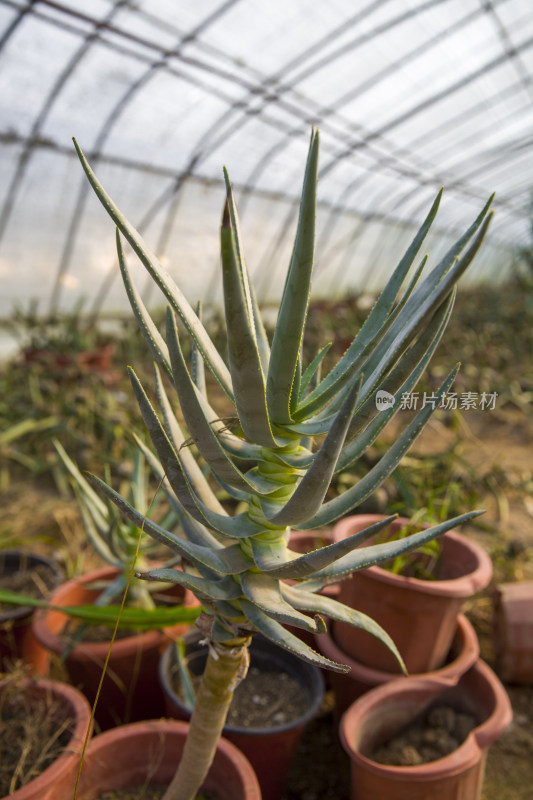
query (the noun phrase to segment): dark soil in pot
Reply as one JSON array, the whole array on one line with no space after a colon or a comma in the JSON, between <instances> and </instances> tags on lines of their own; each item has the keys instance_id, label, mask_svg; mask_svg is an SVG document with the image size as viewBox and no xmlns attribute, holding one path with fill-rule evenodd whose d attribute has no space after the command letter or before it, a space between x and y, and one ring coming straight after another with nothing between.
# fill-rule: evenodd
<instances>
[{"instance_id":1,"label":"dark soil in pot","mask_svg":"<svg viewBox=\"0 0 533 800\"><path fill-rule=\"evenodd\" d=\"M245 680L236 688L225 725L233 727L254 728L265 728L288 724L305 714L309 703L309 698L306 690L296 678L286 672L275 670L267 672L252 665L249 669ZM175 660L170 673L173 689L183 702L182 689ZM193 685L200 686L200 676L194 676Z\"/></svg>"},{"instance_id":2,"label":"dark soil in pot","mask_svg":"<svg viewBox=\"0 0 533 800\"><path fill-rule=\"evenodd\" d=\"M74 725L73 721L65 716L64 705L52 696L31 697L21 691L15 680L10 686L4 690L0 698L0 797L7 797L20 788L36 778L60 756L71 739Z\"/></svg>"},{"instance_id":3,"label":"dark soil in pot","mask_svg":"<svg viewBox=\"0 0 533 800\"><path fill-rule=\"evenodd\" d=\"M429 710L419 718L415 720L403 731L376 749L370 754L370 758L378 763L400 766L415 766L419 764L431 762L448 755L455 750L463 743L470 732L475 728L477 723L474 717L470 714L458 711L451 706L439 705Z\"/></svg>"},{"instance_id":4,"label":"dark soil in pot","mask_svg":"<svg viewBox=\"0 0 533 800\"><path fill-rule=\"evenodd\" d=\"M108 792L98 795L94 800L161 800L166 789L165 786L141 786L137 787L129 787ZM197 796L196 800L217 800L217 797L211 793L203 793Z\"/></svg>"},{"instance_id":5,"label":"dark soil in pot","mask_svg":"<svg viewBox=\"0 0 533 800\"><path fill-rule=\"evenodd\" d=\"M61 571L54 561L35 554L16 550L0 552L0 588L39 599L46 598L62 579ZM31 632L31 621L34 610L28 607L0 604L0 669L6 670L12 660L23 659L37 672L44 674L48 664L48 655L36 642Z\"/></svg>"}]
</instances>

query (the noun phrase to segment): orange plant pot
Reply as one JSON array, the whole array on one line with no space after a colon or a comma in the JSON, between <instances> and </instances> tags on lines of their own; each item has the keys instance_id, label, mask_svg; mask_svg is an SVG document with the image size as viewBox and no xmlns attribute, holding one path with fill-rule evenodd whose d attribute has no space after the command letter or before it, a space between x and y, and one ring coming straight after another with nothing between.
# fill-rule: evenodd
<instances>
[{"instance_id":1,"label":"orange plant pot","mask_svg":"<svg viewBox=\"0 0 533 800\"><path fill-rule=\"evenodd\" d=\"M185 723L172 720L154 720L134 723L113 729L94 737L88 748L84 761L79 788L78 800L93 800L102 793L149 783L156 785L167 785L175 774L183 751L189 726ZM229 742L220 739L213 762L202 788L206 791L213 792L219 800L261 800L261 794L257 780L252 768L243 754ZM75 775L73 771L68 780L64 780L46 800L72 800Z\"/></svg>"},{"instance_id":2,"label":"orange plant pot","mask_svg":"<svg viewBox=\"0 0 533 800\"><path fill-rule=\"evenodd\" d=\"M525 684L533 684L533 581L500 584L496 589L494 599L493 638L497 672L501 678L508 683Z\"/></svg>"},{"instance_id":3,"label":"orange plant pot","mask_svg":"<svg viewBox=\"0 0 533 800\"><path fill-rule=\"evenodd\" d=\"M174 627L167 632L158 630L147 631L114 641L95 716L100 728L105 729L118 724L161 716L164 711L163 695L158 682L158 667L160 655L173 637L181 635L189 628L186 624ZM84 693L90 702L94 702L109 647L109 641L99 642L81 642L74 645L64 662L70 681ZM91 584L117 576L117 570L107 567L84 575L63 584L50 596L50 603L57 606L89 604L94 601L100 590L87 587ZM34 616L33 629L36 639L51 652L60 656L66 647L62 632L69 617L57 610L38 611ZM176 587L176 599L187 604L191 602L182 587Z\"/></svg>"},{"instance_id":4,"label":"orange plant pot","mask_svg":"<svg viewBox=\"0 0 533 800\"><path fill-rule=\"evenodd\" d=\"M65 716L73 721L73 727L70 740L61 755L37 777L15 791L9 795L10 800L53 800L56 786L67 780L78 762L87 730L90 724L91 710L86 698L77 690L68 684L41 678L36 680L27 679L21 682L21 690L28 694L29 698L33 699L50 697L64 709ZM0 696L9 680L0 681Z\"/></svg>"},{"instance_id":5,"label":"orange plant pot","mask_svg":"<svg viewBox=\"0 0 533 800\"><path fill-rule=\"evenodd\" d=\"M432 797L441 800L480 800L483 781L484 767L489 746L500 736L512 719L511 705L504 688L497 677L485 663L480 660L455 684L443 678L424 677L400 678L373 690L358 699L346 712L341 721L340 732L341 743L351 759L351 789L350 800L375 800L380 797L389 800L427 800ZM377 763L369 757L373 749L399 732L421 713L436 702L448 704L457 710L474 716L478 724L458 748L447 756L425 764L398 767Z\"/></svg>"},{"instance_id":6,"label":"orange plant pot","mask_svg":"<svg viewBox=\"0 0 533 800\"><path fill-rule=\"evenodd\" d=\"M492 563L487 553L479 546L457 532L451 531L440 537L441 549L434 581L394 574L379 566L374 566L358 571L340 583L339 601L370 616L390 634L404 659L408 672L418 674L435 670L442 666L449 650L456 628L457 616L465 600L487 586L492 576ZM333 637L343 651L350 655L358 662L379 670L401 673L397 663L386 647L369 634L342 623L334 623ZM383 518L379 515L355 515L341 520L334 528L334 537L336 541L360 531ZM391 535L409 522L399 518L389 526Z\"/></svg>"}]
</instances>

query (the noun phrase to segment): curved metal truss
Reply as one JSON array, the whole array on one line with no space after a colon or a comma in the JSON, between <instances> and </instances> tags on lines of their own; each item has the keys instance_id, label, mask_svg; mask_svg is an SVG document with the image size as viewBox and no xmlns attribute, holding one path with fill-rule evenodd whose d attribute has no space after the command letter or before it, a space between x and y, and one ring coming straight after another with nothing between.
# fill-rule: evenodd
<instances>
[{"instance_id":1,"label":"curved metal truss","mask_svg":"<svg viewBox=\"0 0 533 800\"><path fill-rule=\"evenodd\" d=\"M71 306L83 295L93 310L120 307L122 297L112 257L113 232L75 162L70 137L75 135L106 185L192 298L218 300L217 226L223 197L222 164L227 164L239 197L252 274L263 302L277 297L297 212L296 206L310 126L321 127L322 151L315 293L328 296L378 287L441 185L447 189L433 246L437 252L496 189L497 212L489 243L473 274L473 280L500 280L529 236L530 193L533 180L532 133L533 14L528 0L372 0L320 4L310 0L272 0L267 4L234 0L184 0L90 0L0 0L0 154L0 273L4 285L0 316L32 295L40 300L42 311Z\"/></svg>"}]
</instances>

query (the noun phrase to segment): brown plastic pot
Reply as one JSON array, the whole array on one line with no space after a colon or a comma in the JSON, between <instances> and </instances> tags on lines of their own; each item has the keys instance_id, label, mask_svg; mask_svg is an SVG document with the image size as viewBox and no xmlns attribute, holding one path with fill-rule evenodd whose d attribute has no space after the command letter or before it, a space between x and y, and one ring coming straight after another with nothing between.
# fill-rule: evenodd
<instances>
[{"instance_id":1,"label":"brown plastic pot","mask_svg":"<svg viewBox=\"0 0 533 800\"><path fill-rule=\"evenodd\" d=\"M278 800L282 795L288 773L305 726L319 710L324 694L324 682L320 670L260 636L254 636L250 648L250 665L266 671L285 672L296 678L307 691L309 703L305 713L290 723L264 728L225 726L222 735L240 749L251 763L258 778L264 800ZM165 695L167 716L183 720L190 719L191 711L176 694L170 676L174 657L173 648L169 647L162 656L160 668L160 681ZM188 666L192 674L200 675L203 671L207 656L207 648L199 643L201 636L191 632L186 638L186 654Z\"/></svg>"},{"instance_id":2,"label":"brown plastic pot","mask_svg":"<svg viewBox=\"0 0 533 800\"><path fill-rule=\"evenodd\" d=\"M45 675L47 671L49 662L49 652L37 642L32 631L31 624L34 613L34 608L18 606L12 606L0 614L0 671L7 671L11 661L22 659L25 663L36 674ZM50 591L58 586L64 578L58 565L50 559L43 556L18 550L10 550L0 553L0 575L9 575L22 570L29 571L37 567L45 567L50 576Z\"/></svg>"},{"instance_id":3,"label":"brown plastic pot","mask_svg":"<svg viewBox=\"0 0 533 800\"><path fill-rule=\"evenodd\" d=\"M494 599L493 630L493 638L497 672L505 682L520 684L533 684L533 581L500 584L496 589Z\"/></svg>"},{"instance_id":4,"label":"brown plastic pot","mask_svg":"<svg viewBox=\"0 0 533 800\"><path fill-rule=\"evenodd\" d=\"M492 563L487 553L479 546L457 532L451 531L440 537L441 550L436 570L436 580L426 580L394 574L379 566L374 566L358 571L340 583L339 600L349 606L369 615L391 635L403 658L409 673L425 673L441 667L449 650L456 627L456 618L465 600L487 586L492 576ZM333 630L335 640L342 650L359 662L380 670L401 673L397 663L386 647L369 634L344 623L334 623ZM357 515L342 519L333 529L336 542L360 531L383 518L379 515ZM390 525L391 535L409 522L404 519L398 519Z\"/></svg>"},{"instance_id":5,"label":"brown plastic pot","mask_svg":"<svg viewBox=\"0 0 533 800\"><path fill-rule=\"evenodd\" d=\"M483 661L479 661L453 685L453 681L445 678L425 677L400 678L373 690L358 699L345 713L340 724L341 743L351 759L351 789L350 800L375 800L380 797L389 800L480 800L484 767L489 746L501 735L512 719L511 705L504 688L497 677ZM416 717L432 705L442 703L449 705L461 712L472 714L477 721L477 725L460 747L448 755L435 761L420 765L399 767L381 764L372 760L369 754L377 747L401 731Z\"/></svg>"},{"instance_id":6,"label":"brown plastic pot","mask_svg":"<svg viewBox=\"0 0 533 800\"><path fill-rule=\"evenodd\" d=\"M340 649L329 632L315 636L316 647L323 655L334 661L348 665L351 671L347 673L331 673L330 681L335 697L335 713L337 721L353 702L368 691L398 678L397 673L374 669L358 662ZM479 657L479 642L475 631L471 624L463 614L458 614L455 633L444 664L437 670L419 675L410 675L410 677L428 677L456 681L473 666Z\"/></svg>"},{"instance_id":7,"label":"brown plastic pot","mask_svg":"<svg viewBox=\"0 0 533 800\"><path fill-rule=\"evenodd\" d=\"M30 701L37 698L50 697L64 709L65 717L71 719L74 723L70 740L60 756L36 778L9 795L10 800L55 800L55 787L68 779L79 760L87 730L90 724L91 709L86 699L78 690L67 684L40 678L36 680L27 679L20 682L20 690L28 693ZM10 680L2 680L0 684L0 696L8 684Z\"/></svg>"},{"instance_id":8,"label":"brown plastic pot","mask_svg":"<svg viewBox=\"0 0 533 800\"><path fill-rule=\"evenodd\" d=\"M166 631L154 630L118 639L114 642L95 715L99 728L106 729L120 723L154 718L163 714L164 702L157 675L160 656L173 637L181 635L188 629L188 625L180 625ZM90 702L94 702L110 643L106 642L82 642L75 644L64 661L70 681L81 689ZM107 580L117 575L117 570L108 567L81 576L63 584L50 596L50 603L57 606L77 605L93 603L101 590L89 588L90 584ZM33 631L37 640L50 651L60 656L66 647L62 632L68 620L66 615L56 609L36 612L33 621ZM188 602L182 587L176 587L175 593L177 600Z\"/></svg>"},{"instance_id":9,"label":"brown plastic pot","mask_svg":"<svg viewBox=\"0 0 533 800\"><path fill-rule=\"evenodd\" d=\"M94 737L87 750L82 770L78 796L79 800L94 800L101 793L144 784L148 781L155 785L167 785L174 776L182 754L189 726L185 723L172 720L156 720L133 723L113 729ZM261 800L261 793L257 779L251 766L243 754L229 742L221 739L218 745L214 760L202 788L206 791L213 792L219 800ZM72 800L75 775L71 774L69 781L64 781L54 795L54 800Z\"/></svg>"}]
</instances>

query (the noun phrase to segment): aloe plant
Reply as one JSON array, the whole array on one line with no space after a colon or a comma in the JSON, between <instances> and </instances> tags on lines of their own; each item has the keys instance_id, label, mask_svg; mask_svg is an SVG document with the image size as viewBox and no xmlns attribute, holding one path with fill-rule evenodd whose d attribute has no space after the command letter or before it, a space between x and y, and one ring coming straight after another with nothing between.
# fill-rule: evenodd
<instances>
[{"instance_id":1,"label":"aloe plant","mask_svg":"<svg viewBox=\"0 0 533 800\"><path fill-rule=\"evenodd\" d=\"M310 529L330 524L366 499L395 468L433 413L431 403L420 410L376 465L359 482L338 497L325 498L334 474L352 465L369 449L400 403L378 412L375 400L377 390L385 390L397 398L414 387L433 354L451 314L456 285L481 245L490 220L490 200L470 227L426 277L421 277L426 258L414 268L413 278L406 277L437 213L441 192L364 323L336 365L321 378L325 347L308 364L303 363L302 344L309 301L313 260L319 135L313 130L307 160L297 230L274 333L269 342L244 258L236 205L228 176L225 170L226 197L220 234L228 355L227 363L212 343L199 317L168 273L103 188L75 142L83 168L95 192L117 227L117 252L123 280L134 313L155 360L157 411L133 370L129 369L132 386L155 451L142 447L182 523L185 539L155 523L98 477L91 476L93 486L135 524L182 556L184 569L150 569L142 577L180 583L195 592L205 611L198 622L209 644L209 655L191 722L186 751L164 800L192 800L211 761L235 685L245 675L250 637L258 632L313 664L342 672L349 668L326 659L286 629L287 625L319 633L325 630L323 616L347 622L376 636L403 662L392 640L372 619L319 593L326 584L364 567L387 560L418 547L481 512L470 512L395 542L363 545L391 521L391 517L345 540L300 556L289 548L290 529ZM125 238L168 301L165 337L160 334L130 277L123 248ZM208 400L203 373L205 364L235 408L236 429L229 430ZM216 485L245 505L245 511L230 516L216 497ZM193 342L193 370L188 368L183 355L177 319ZM183 433L167 389L176 392L187 432ZM454 368L435 393L438 400L450 388L459 367ZM192 441L210 471L211 480L201 471L189 445Z\"/></svg>"},{"instance_id":2,"label":"aloe plant","mask_svg":"<svg viewBox=\"0 0 533 800\"><path fill-rule=\"evenodd\" d=\"M135 524L123 518L114 505L97 494L58 441L54 439L53 443L60 460L68 475L79 506L84 528L88 539L97 554L108 564L117 569L117 576L107 584L95 603L104 607L123 595L124 591L128 590L128 606L152 610L156 605L151 593L161 587L159 582L150 584L135 577L129 580L133 562L140 571L149 569L150 559L158 545ZM143 452L139 449L135 452L133 469L129 482L129 500L142 513L146 513L149 507L148 486L149 477ZM159 522L166 527L175 527L178 519L171 508ZM167 560L164 566L170 569L180 557ZM159 498L157 494L150 511L155 511Z\"/></svg>"}]
</instances>

